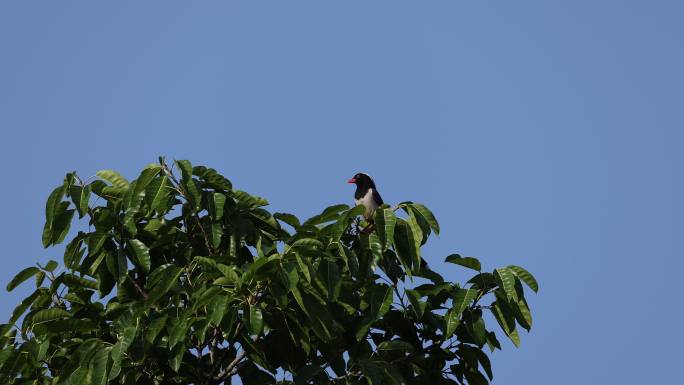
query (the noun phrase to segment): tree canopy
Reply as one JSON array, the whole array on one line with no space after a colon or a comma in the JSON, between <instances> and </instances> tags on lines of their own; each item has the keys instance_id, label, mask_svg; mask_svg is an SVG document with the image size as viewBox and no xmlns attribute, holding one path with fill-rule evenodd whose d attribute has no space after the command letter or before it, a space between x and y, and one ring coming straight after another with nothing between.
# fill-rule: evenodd
<instances>
[{"instance_id":1,"label":"tree canopy","mask_svg":"<svg viewBox=\"0 0 684 385\"><path fill-rule=\"evenodd\" d=\"M158 163L145 167L137 178L130 182L114 170L102 170L92 180L83 181L73 172L48 196L42 241L45 248L63 243L68 235L76 233L65 245L62 264L52 260L22 270L6 285L9 291L32 278L37 288L16 307L8 323L0 325L0 377L10 384L72 385L93 384L228 384L238 376L244 385L269 384L486 384L494 377L487 352L502 348L497 335L509 338L516 346L520 344L519 327L530 330L532 321L523 286L537 292L537 282L529 272L518 266L499 267L488 273L475 258L451 254L444 260L473 272L467 283L452 282L426 267L420 251L432 233L439 233L440 226L429 208L409 201L375 210L373 231L362 231L361 207L335 205L304 221L289 213L272 213L264 209L268 201L234 188L229 180L215 170L180 159L169 166L162 157ZM70 231L75 216L82 220Z\"/></svg>"}]
</instances>

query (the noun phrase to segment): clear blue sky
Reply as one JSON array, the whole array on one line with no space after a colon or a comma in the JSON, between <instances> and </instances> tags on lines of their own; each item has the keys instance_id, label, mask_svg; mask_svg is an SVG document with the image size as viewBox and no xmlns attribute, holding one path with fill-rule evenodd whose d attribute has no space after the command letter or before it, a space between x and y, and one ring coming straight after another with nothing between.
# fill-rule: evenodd
<instances>
[{"instance_id":1,"label":"clear blue sky","mask_svg":"<svg viewBox=\"0 0 684 385\"><path fill-rule=\"evenodd\" d=\"M0 242L2 249L1 287L22 267L62 255L59 250L43 250L40 243L45 198L67 171L74 170L87 177L104 168L114 168L131 178L160 154L217 167L240 188L270 198L271 208L308 216L333 203L351 203L352 187L345 183L357 170L373 174L386 201L415 200L429 205L440 219L444 231L426 253L432 266L449 278L464 279L462 271L440 263L452 251L479 257L488 268L515 263L526 267L540 279L541 293L530 298L536 325L517 351L507 340L504 351L494 353L495 384L681 384L681 348L684 343L681 276L684 265L684 179L684 4L680 1L371 1L200 1L6 1L0 3L0 163L2 167ZM30 285L0 297L0 317L7 320L12 308L28 290Z\"/></svg>"}]
</instances>

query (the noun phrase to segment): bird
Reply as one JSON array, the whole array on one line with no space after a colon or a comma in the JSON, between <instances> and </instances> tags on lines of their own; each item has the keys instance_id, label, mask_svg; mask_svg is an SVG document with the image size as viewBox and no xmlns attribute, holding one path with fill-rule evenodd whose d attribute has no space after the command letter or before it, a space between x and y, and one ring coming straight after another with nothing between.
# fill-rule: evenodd
<instances>
[{"instance_id":1,"label":"bird","mask_svg":"<svg viewBox=\"0 0 684 385\"><path fill-rule=\"evenodd\" d=\"M372 177L365 173L357 173L347 182L356 185L356 190L354 195L354 199L357 206L362 205L365 207L364 217L367 221L371 222L375 210L384 203L377 189Z\"/></svg>"}]
</instances>

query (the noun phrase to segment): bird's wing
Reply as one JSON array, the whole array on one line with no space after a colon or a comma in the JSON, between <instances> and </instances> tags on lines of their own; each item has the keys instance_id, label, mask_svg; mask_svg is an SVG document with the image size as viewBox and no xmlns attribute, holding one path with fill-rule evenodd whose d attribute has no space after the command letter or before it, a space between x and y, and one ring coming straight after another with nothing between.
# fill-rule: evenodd
<instances>
[{"instance_id":1,"label":"bird's wing","mask_svg":"<svg viewBox=\"0 0 684 385\"><path fill-rule=\"evenodd\" d=\"M373 198L375 202L376 202L378 206L382 205L384 203L380 195L376 189L373 189Z\"/></svg>"}]
</instances>

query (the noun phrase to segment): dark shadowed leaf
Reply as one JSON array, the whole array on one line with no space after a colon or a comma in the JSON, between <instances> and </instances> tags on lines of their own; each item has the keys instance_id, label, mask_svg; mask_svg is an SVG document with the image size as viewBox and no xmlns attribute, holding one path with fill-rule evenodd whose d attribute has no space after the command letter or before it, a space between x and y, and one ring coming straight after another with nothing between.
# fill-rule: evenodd
<instances>
[{"instance_id":1,"label":"dark shadowed leaf","mask_svg":"<svg viewBox=\"0 0 684 385\"><path fill-rule=\"evenodd\" d=\"M263 330L263 315L261 309L257 306L249 306L249 318L248 323L250 334L255 335L259 335Z\"/></svg>"},{"instance_id":2,"label":"dark shadowed leaf","mask_svg":"<svg viewBox=\"0 0 684 385\"><path fill-rule=\"evenodd\" d=\"M79 214L79 218L82 218L88 211L88 207L89 199L91 192L91 186L87 185L84 187L74 185L69 188L69 194Z\"/></svg>"}]
</instances>

